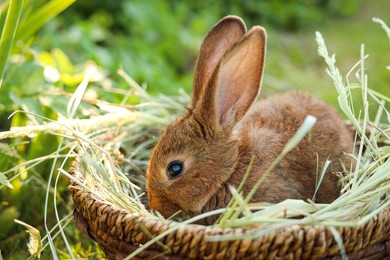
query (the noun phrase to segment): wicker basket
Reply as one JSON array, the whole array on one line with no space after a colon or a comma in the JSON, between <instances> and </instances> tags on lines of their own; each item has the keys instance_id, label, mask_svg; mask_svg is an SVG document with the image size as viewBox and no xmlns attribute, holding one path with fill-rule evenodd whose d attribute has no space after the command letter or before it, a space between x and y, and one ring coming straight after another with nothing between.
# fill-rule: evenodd
<instances>
[{"instance_id":1,"label":"wicker basket","mask_svg":"<svg viewBox=\"0 0 390 260\"><path fill-rule=\"evenodd\" d=\"M86 235L90 237L98 243L109 259L122 259L133 252L152 238L173 227L177 229L161 239L159 244L155 243L137 255L137 259L280 259L341 259L339 248L329 229L322 226L293 226L279 230L257 239L251 240L243 240L211 242L206 240L207 236L225 234L243 234L259 231L255 229L220 229L197 225L186 225L170 221L164 221L145 217L139 214L133 214L123 209L117 207L108 202L97 199L89 192L72 180L69 186L76 206L74 217L78 228ZM349 259L390 259L390 208L387 208L365 225L357 228L338 227L337 229L343 240ZM80 170L79 160L75 160L72 169L72 174L77 180L84 181Z\"/></svg>"}]
</instances>

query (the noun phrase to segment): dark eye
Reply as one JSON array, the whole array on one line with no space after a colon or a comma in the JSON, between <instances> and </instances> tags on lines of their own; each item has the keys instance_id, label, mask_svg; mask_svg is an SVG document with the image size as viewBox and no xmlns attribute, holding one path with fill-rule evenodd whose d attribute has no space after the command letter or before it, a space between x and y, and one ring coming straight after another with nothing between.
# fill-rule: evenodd
<instances>
[{"instance_id":1,"label":"dark eye","mask_svg":"<svg viewBox=\"0 0 390 260\"><path fill-rule=\"evenodd\" d=\"M174 161L170 163L169 164L167 168L167 173L170 178L174 178L182 174L183 172L183 163L179 161Z\"/></svg>"}]
</instances>

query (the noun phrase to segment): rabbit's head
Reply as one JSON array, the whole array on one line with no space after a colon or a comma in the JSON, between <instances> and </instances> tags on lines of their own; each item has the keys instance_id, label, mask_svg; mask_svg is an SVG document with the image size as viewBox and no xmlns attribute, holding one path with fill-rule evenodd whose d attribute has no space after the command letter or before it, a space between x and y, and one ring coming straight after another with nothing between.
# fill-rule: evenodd
<instances>
[{"instance_id":1,"label":"rabbit's head","mask_svg":"<svg viewBox=\"0 0 390 260\"><path fill-rule=\"evenodd\" d=\"M152 154L147 172L147 187L149 206L167 217L180 210L191 215L199 213L210 198L233 173L238 161L238 142L239 136L235 135L234 128L243 117L258 95L263 70L265 55L266 33L262 27L256 26L246 32L245 24L239 17L229 16L223 19L209 32L201 46L200 53L196 64L191 101L186 113L169 126L161 137Z\"/></svg>"}]
</instances>

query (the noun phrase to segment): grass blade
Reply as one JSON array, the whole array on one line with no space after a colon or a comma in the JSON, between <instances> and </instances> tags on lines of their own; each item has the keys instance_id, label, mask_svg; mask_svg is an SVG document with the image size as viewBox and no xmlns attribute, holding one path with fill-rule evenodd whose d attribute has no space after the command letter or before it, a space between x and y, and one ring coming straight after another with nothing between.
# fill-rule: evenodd
<instances>
[{"instance_id":1,"label":"grass blade","mask_svg":"<svg viewBox=\"0 0 390 260\"><path fill-rule=\"evenodd\" d=\"M389 44L390 42L390 29L384 21L379 18L375 17L371 19L373 20L373 21L380 24L386 33L389 40Z\"/></svg>"},{"instance_id":2,"label":"grass blade","mask_svg":"<svg viewBox=\"0 0 390 260\"><path fill-rule=\"evenodd\" d=\"M316 117L309 115L308 115L293 137L289 141L284 148L282 152L283 154L287 154L288 153L298 145L302 140L311 130L314 126L317 121Z\"/></svg>"},{"instance_id":3,"label":"grass blade","mask_svg":"<svg viewBox=\"0 0 390 260\"><path fill-rule=\"evenodd\" d=\"M70 99L67 106L67 113L69 118L74 118L74 117L79 106L81 102L81 100L85 92L89 82L95 72L95 68L91 66L92 67L88 67L85 73L85 75L83 79Z\"/></svg>"},{"instance_id":4,"label":"grass blade","mask_svg":"<svg viewBox=\"0 0 390 260\"><path fill-rule=\"evenodd\" d=\"M30 237L30 239L28 243L28 249L29 253L33 256L37 256L39 258L40 253L42 249L42 245L41 238L39 230L30 225L19 220L15 219L14 222L21 225L25 227L26 231L29 233Z\"/></svg>"},{"instance_id":5,"label":"grass blade","mask_svg":"<svg viewBox=\"0 0 390 260\"><path fill-rule=\"evenodd\" d=\"M320 187L324 177L328 168L331 163L331 161L327 160L324 165L321 173L319 177L320 177L318 181L316 182L316 186L314 194L312 200L315 201L316 195Z\"/></svg>"},{"instance_id":6,"label":"grass blade","mask_svg":"<svg viewBox=\"0 0 390 260\"><path fill-rule=\"evenodd\" d=\"M337 244L339 248L342 259L344 260L348 259L347 256L346 250L344 245L343 240L339 232L333 227L329 227L329 229L331 232L333 236L333 237L337 243Z\"/></svg>"},{"instance_id":7,"label":"grass blade","mask_svg":"<svg viewBox=\"0 0 390 260\"><path fill-rule=\"evenodd\" d=\"M19 24L21 14L23 7L23 0L11 0L8 9L1 37L0 44L0 88L1 88L8 58L14 41L16 32Z\"/></svg>"},{"instance_id":8,"label":"grass blade","mask_svg":"<svg viewBox=\"0 0 390 260\"><path fill-rule=\"evenodd\" d=\"M9 188L13 189L13 186L7 178L4 173L0 172L0 185L4 185L8 187Z\"/></svg>"}]
</instances>

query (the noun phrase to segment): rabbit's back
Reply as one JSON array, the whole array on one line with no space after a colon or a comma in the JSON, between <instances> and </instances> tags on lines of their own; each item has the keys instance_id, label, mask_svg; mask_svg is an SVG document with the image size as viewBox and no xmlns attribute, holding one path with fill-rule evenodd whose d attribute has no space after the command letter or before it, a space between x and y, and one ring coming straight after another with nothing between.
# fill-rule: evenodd
<instances>
[{"instance_id":1,"label":"rabbit's back","mask_svg":"<svg viewBox=\"0 0 390 260\"><path fill-rule=\"evenodd\" d=\"M337 183L338 178L331 173L342 172L341 160L348 167L350 162L345 154L351 152L353 143L352 137L336 110L323 102L317 100L309 94L295 91L283 94L273 96L258 103L244 118L236 131L241 142L240 148L241 158L239 167L247 168L248 160L252 155L256 156L252 177L248 182L253 184L283 149L287 142L291 139L308 115L316 116L317 121L310 134L304 138L298 146L285 157L273 171L256 194L255 200L260 201L277 202L288 198L305 199L313 197L317 172L321 172L324 164L327 159L332 161L332 165L326 174L317 197L317 202L332 202L339 194Z\"/></svg>"}]
</instances>

